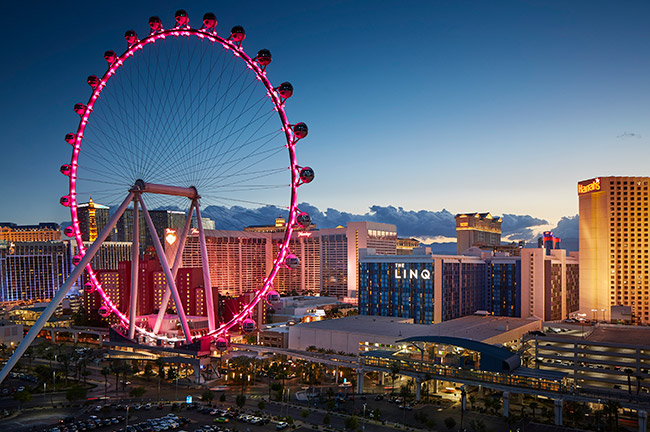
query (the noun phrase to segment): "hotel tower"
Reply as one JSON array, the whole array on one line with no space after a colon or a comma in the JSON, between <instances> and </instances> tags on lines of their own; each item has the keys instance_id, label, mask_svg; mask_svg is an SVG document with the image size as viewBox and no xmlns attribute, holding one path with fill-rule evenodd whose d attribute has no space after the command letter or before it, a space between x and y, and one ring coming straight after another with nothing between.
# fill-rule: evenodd
<instances>
[{"instance_id":1,"label":"hotel tower","mask_svg":"<svg viewBox=\"0 0 650 432\"><path fill-rule=\"evenodd\" d=\"M580 310L591 319L609 319L612 305L630 306L632 315L632 322L650 324L648 264L648 184L650 177L601 177L578 182L579 212L579 220Z\"/></svg>"}]
</instances>

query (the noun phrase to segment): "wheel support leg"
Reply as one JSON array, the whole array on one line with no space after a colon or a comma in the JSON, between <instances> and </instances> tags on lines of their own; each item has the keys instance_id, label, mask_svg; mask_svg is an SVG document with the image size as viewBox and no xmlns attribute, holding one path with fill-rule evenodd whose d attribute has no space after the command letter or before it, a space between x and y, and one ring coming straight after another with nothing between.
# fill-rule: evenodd
<instances>
[{"instance_id":1,"label":"wheel support leg","mask_svg":"<svg viewBox=\"0 0 650 432\"><path fill-rule=\"evenodd\" d=\"M172 273L174 277L174 281L182 262L182 256L191 225L191 221L194 209L194 205L191 205L188 214L183 232L182 232L172 269ZM158 333L168 305L171 295L171 290L167 287L163 296L158 314L153 331L154 333Z\"/></svg>"},{"instance_id":2,"label":"wheel support leg","mask_svg":"<svg viewBox=\"0 0 650 432\"><path fill-rule=\"evenodd\" d=\"M0 383L4 382L3 381L36 337L55 311L57 307L65 297L71 287L79 278L92 259L99 250L103 242L108 236L117 222L133 199L135 193L131 192L110 219L91 246L87 250L80 262L73 270L42 313L38 319L28 332L21 343L19 344L14 353L0 372Z\"/></svg>"},{"instance_id":3,"label":"wheel support leg","mask_svg":"<svg viewBox=\"0 0 650 432\"><path fill-rule=\"evenodd\" d=\"M212 331L216 328L215 312L212 289L210 275L209 263L208 258L206 241L202 221L199 205L198 201L194 200L197 216L197 222L199 234L199 241L202 261L203 279L204 279L205 301L207 311L209 330Z\"/></svg>"},{"instance_id":4,"label":"wheel support leg","mask_svg":"<svg viewBox=\"0 0 650 432\"><path fill-rule=\"evenodd\" d=\"M139 202L136 198L133 202L133 234L132 251L131 274L131 293L130 304L129 323L128 338L133 340L135 336L135 327L138 289L139 275L139 206L138 208Z\"/></svg>"},{"instance_id":5,"label":"wheel support leg","mask_svg":"<svg viewBox=\"0 0 650 432\"><path fill-rule=\"evenodd\" d=\"M168 286L171 291L182 328L187 343L190 344L192 342L190 330L180 297L180 296L176 287L175 278L170 268L164 253L164 250L156 232L152 219L147 210L141 195L138 196L138 197L156 252L165 274Z\"/></svg>"}]
</instances>

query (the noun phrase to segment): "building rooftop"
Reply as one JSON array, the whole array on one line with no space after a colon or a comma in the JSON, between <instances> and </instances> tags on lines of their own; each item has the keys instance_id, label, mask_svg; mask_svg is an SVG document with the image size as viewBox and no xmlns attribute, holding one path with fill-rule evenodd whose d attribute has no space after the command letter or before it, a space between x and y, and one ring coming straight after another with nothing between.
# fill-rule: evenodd
<instances>
[{"instance_id":1,"label":"building rooftop","mask_svg":"<svg viewBox=\"0 0 650 432\"><path fill-rule=\"evenodd\" d=\"M472 315L431 325L421 324L413 324L412 319L366 315L356 315L349 317L298 324L294 327L307 327L314 330L333 331L362 334L370 334L395 338L395 340L421 336L449 336L490 343L494 343L493 339L500 338L505 332L524 333L530 330L528 326L535 324L541 329L541 321L535 318L527 319L507 317L485 316ZM516 340L518 336L511 338Z\"/></svg>"},{"instance_id":2,"label":"building rooftop","mask_svg":"<svg viewBox=\"0 0 650 432\"><path fill-rule=\"evenodd\" d=\"M607 342L631 345L650 346L650 327L633 326L625 325L601 325L594 328L593 332L586 337L586 339L592 342Z\"/></svg>"}]
</instances>

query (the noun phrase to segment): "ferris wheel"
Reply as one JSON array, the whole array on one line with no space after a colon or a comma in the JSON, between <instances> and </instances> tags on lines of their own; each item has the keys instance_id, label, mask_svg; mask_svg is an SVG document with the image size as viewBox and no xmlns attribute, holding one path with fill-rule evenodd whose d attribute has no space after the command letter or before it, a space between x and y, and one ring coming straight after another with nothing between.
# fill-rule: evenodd
<instances>
[{"instance_id":1,"label":"ferris wheel","mask_svg":"<svg viewBox=\"0 0 650 432\"><path fill-rule=\"evenodd\" d=\"M70 208L72 224L64 233L76 242L79 253L73 259L74 265L86 269L89 281L84 288L101 296L102 304L98 311L104 318L114 314L133 340L136 332L150 339L190 343L199 336L192 335L175 281L193 216L198 229L209 332L220 347L226 346L224 336L237 324L245 331L253 331L255 322L249 317L257 304L279 294L272 288L275 275L284 268L295 268L299 261L288 249L294 226L310 226L310 216L297 208L298 187L313 181L314 170L298 165L296 151L297 143L309 134L305 123L290 123L284 108L294 91L289 81L273 86L266 73L273 58L269 50L262 49L251 57L242 49L246 34L243 27L235 25L225 38L217 33L217 20L213 13L205 13L201 28L191 28L187 12L178 10L173 28L165 29L159 17L149 18L149 34L141 39L133 29L125 33L127 48L122 54L107 50L104 55L108 68L102 76L91 75L86 79L92 91L89 101L73 106L80 119L77 131L64 136L72 148L71 162L60 167L61 173L69 177L69 192L60 199L61 204ZM211 206L251 206L274 205L288 209L286 230L268 275L262 280L252 300L228 322L219 323L215 317L209 267L201 210ZM130 308L124 313L104 289L89 261L131 204L133 239ZM137 325L136 320L137 274L141 233L139 219L143 219L168 283L154 328ZM148 209L180 210L186 217L175 258L168 261ZM77 205L92 196L92 200L117 207L93 246L84 245ZM183 337L161 334L160 323L171 297L183 332ZM236 227L239 221L217 220L218 225Z\"/></svg>"}]
</instances>

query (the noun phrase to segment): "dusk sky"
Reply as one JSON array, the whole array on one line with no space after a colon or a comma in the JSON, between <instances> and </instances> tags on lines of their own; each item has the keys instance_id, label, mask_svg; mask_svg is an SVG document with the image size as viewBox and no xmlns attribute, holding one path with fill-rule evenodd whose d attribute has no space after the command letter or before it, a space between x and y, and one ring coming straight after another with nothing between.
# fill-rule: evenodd
<instances>
[{"instance_id":1,"label":"dusk sky","mask_svg":"<svg viewBox=\"0 0 650 432\"><path fill-rule=\"evenodd\" d=\"M67 179L59 173L59 166L70 161L71 147L63 141L64 134L75 131L79 118L71 109L76 102L86 102L91 92L85 77L105 72L104 50L121 52L126 48L123 33L130 28L145 36L149 16L158 15L169 28L176 9L187 9L192 27L199 27L204 11L217 14L219 34L227 35L231 27L241 23L248 33L244 46L249 55L267 47L274 55L268 73L272 83L291 81L296 95L286 103L291 122L307 122L311 134L299 145L299 163L314 167L317 180L300 191L300 200L319 208L364 214L374 205L419 210L459 212L474 211L534 216L555 224L562 217L577 214L577 181L605 175L650 175L650 2L646 1L384 1L90 2L14 2L4 5L3 66L0 72L3 166L0 176L0 220L22 224L69 220L69 211L57 202L67 191Z\"/></svg>"}]
</instances>

